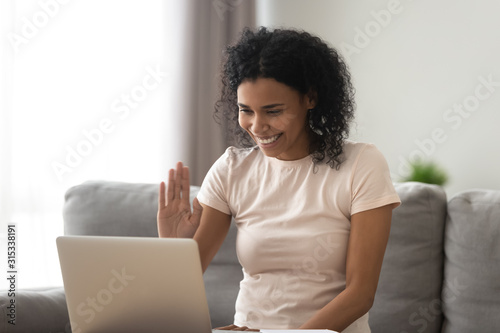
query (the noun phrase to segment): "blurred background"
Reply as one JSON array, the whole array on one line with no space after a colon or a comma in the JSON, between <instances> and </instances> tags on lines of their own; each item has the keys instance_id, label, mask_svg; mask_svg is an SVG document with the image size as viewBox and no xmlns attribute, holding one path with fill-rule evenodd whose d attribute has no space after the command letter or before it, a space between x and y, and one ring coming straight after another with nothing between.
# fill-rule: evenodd
<instances>
[{"instance_id":1,"label":"blurred background","mask_svg":"<svg viewBox=\"0 0 500 333\"><path fill-rule=\"evenodd\" d=\"M356 92L357 116L352 128L351 139L373 143L384 153L395 181L400 181L410 172L410 165L420 159L434 162L447 173L448 181L444 187L449 197L463 190L474 188L500 189L500 130L500 48L500 2L495 0L459 1L364 0L360 1L336 0L188 0L184 1L82 0L0 1L0 113L0 270L7 272L6 236L8 223L17 225L18 288L62 285L54 238L63 234L62 209L66 189L88 180L112 180L129 182L156 183L166 179L169 168L180 160L191 167L194 185L199 185L211 165L223 152L229 142L224 130L212 120L213 105L217 98L219 65L224 46L234 41L244 26L294 27L316 34L338 49L350 67ZM7 281L1 278L0 289L6 289Z\"/></svg>"}]
</instances>

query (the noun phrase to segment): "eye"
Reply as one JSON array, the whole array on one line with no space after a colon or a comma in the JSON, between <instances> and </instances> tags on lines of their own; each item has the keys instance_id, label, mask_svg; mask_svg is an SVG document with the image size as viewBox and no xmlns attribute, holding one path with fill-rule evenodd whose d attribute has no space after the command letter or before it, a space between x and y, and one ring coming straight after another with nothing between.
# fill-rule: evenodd
<instances>
[{"instance_id":1,"label":"eye","mask_svg":"<svg viewBox=\"0 0 500 333\"><path fill-rule=\"evenodd\" d=\"M272 116L273 115L278 115L283 111L281 110L268 110L267 113L268 114Z\"/></svg>"},{"instance_id":2,"label":"eye","mask_svg":"<svg viewBox=\"0 0 500 333\"><path fill-rule=\"evenodd\" d=\"M248 109L239 109L239 112L243 113L247 113L248 114L252 113L252 111Z\"/></svg>"}]
</instances>

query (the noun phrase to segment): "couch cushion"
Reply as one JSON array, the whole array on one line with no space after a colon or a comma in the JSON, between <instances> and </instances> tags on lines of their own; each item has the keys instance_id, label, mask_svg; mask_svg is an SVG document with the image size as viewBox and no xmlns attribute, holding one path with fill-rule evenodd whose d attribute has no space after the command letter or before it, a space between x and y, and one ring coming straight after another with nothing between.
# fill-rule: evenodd
<instances>
[{"instance_id":1,"label":"couch cushion","mask_svg":"<svg viewBox=\"0 0 500 333\"><path fill-rule=\"evenodd\" d=\"M235 304L239 289L239 284L243 277L242 270L239 265L235 265L211 264L205 272L204 277L205 287L210 313L212 325L213 328L229 325L234 322Z\"/></svg>"},{"instance_id":2,"label":"couch cushion","mask_svg":"<svg viewBox=\"0 0 500 333\"><path fill-rule=\"evenodd\" d=\"M59 333L71 333L69 318L64 291L62 287L40 289L30 290L26 289L16 291L15 299L16 309L16 320L14 325L8 324L10 309L8 309L11 299L6 291L0 291L0 313L1 317L0 326L0 332L11 333L23 333L27 332L34 333L44 333L48 332Z\"/></svg>"},{"instance_id":3,"label":"couch cushion","mask_svg":"<svg viewBox=\"0 0 500 333\"><path fill-rule=\"evenodd\" d=\"M66 192L63 213L65 234L72 235L128 236L158 237L156 220L157 216L158 194L158 185L103 181L88 181L71 188ZM190 195L192 201L200 188L192 186Z\"/></svg>"},{"instance_id":4,"label":"couch cushion","mask_svg":"<svg viewBox=\"0 0 500 333\"><path fill-rule=\"evenodd\" d=\"M158 184L143 184L105 181L88 181L71 188L66 192L63 213L65 234L70 235L130 236L158 237L157 226ZM224 243L211 263L218 264L239 264L236 254L235 246L237 229L233 222ZM190 201L192 201L199 191L199 186L190 186Z\"/></svg>"},{"instance_id":5,"label":"couch cushion","mask_svg":"<svg viewBox=\"0 0 500 333\"><path fill-rule=\"evenodd\" d=\"M446 194L440 186L413 182L394 184L402 202L401 206L393 210L393 215L390 236L386 251L374 304L370 312L370 326L373 333L440 332L442 320L441 306L440 302L443 271L443 234L446 217Z\"/></svg>"},{"instance_id":6,"label":"couch cushion","mask_svg":"<svg viewBox=\"0 0 500 333\"><path fill-rule=\"evenodd\" d=\"M464 332L500 332L500 191L484 190L472 190L456 194L448 203L448 217L446 225L444 282L442 299L445 319L443 332L457 333Z\"/></svg>"}]
</instances>

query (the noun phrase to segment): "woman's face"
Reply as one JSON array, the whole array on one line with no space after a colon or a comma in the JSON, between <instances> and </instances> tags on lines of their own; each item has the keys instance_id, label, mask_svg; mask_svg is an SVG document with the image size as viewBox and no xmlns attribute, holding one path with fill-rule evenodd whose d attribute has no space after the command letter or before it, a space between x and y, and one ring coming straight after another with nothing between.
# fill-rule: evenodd
<instances>
[{"instance_id":1,"label":"woman's face","mask_svg":"<svg viewBox=\"0 0 500 333\"><path fill-rule=\"evenodd\" d=\"M294 89L273 79L267 78L258 78L254 80L244 80L237 89L237 95L239 110L239 123L242 128L247 131L266 156L273 157L284 160L297 160L309 155L309 142L306 123L308 109L314 108L315 103L308 95L303 95Z\"/></svg>"}]
</instances>

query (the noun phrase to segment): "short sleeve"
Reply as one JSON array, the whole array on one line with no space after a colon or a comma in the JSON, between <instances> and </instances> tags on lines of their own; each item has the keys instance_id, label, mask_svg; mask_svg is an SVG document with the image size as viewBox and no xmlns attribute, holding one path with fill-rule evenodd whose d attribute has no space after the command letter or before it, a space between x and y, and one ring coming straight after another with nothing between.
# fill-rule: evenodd
<instances>
[{"instance_id":1,"label":"short sleeve","mask_svg":"<svg viewBox=\"0 0 500 333\"><path fill-rule=\"evenodd\" d=\"M201 188L197 196L200 203L213 208L228 215L232 215L227 199L229 166L229 159L230 153L228 149L211 167L202 183Z\"/></svg>"},{"instance_id":2,"label":"short sleeve","mask_svg":"<svg viewBox=\"0 0 500 333\"><path fill-rule=\"evenodd\" d=\"M353 167L351 187L351 215L364 211L392 204L394 209L399 206L401 202L391 180L389 168L385 159L381 152L373 144L367 144L360 152Z\"/></svg>"}]
</instances>

